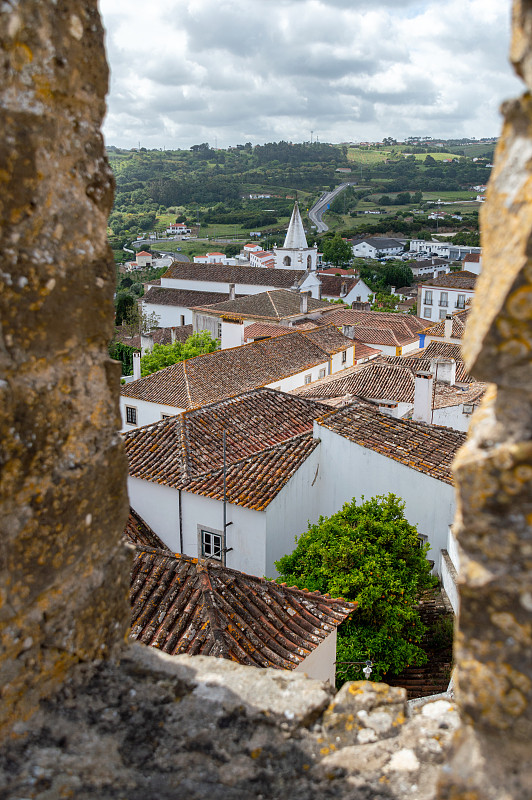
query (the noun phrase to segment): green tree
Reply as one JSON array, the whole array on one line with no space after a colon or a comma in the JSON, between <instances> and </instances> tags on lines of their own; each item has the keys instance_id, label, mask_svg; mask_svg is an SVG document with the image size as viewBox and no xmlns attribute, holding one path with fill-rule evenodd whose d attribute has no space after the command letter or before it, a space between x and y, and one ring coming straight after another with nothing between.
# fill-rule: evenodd
<instances>
[{"instance_id":1,"label":"green tree","mask_svg":"<svg viewBox=\"0 0 532 800\"><path fill-rule=\"evenodd\" d=\"M203 331L190 336L184 343L176 342L170 345L165 345L155 344L152 351L145 354L141 359L141 376L143 377L157 371L176 363L196 356L215 351L219 346L219 340L213 339L207 331Z\"/></svg>"},{"instance_id":2,"label":"green tree","mask_svg":"<svg viewBox=\"0 0 532 800\"><path fill-rule=\"evenodd\" d=\"M275 564L280 574L278 581L358 602L358 606L352 617L339 628L337 654L338 661L373 661L373 678L379 680L388 672L397 674L408 665L419 665L426 662L426 655L419 645L425 631L416 606L419 592L434 585L426 555L428 545L420 547L416 528L407 521L404 515L404 502L392 494L375 497L358 505L355 500L345 505L341 511L328 518L322 517L297 539L296 549ZM345 676L349 680L361 678L360 670L351 667Z\"/></svg>"},{"instance_id":3,"label":"green tree","mask_svg":"<svg viewBox=\"0 0 532 800\"><path fill-rule=\"evenodd\" d=\"M331 262L336 266L347 264L352 259L353 255L352 248L350 243L342 239L341 235L338 232L332 237L325 238L322 245L323 257L325 261Z\"/></svg>"},{"instance_id":4,"label":"green tree","mask_svg":"<svg viewBox=\"0 0 532 800\"><path fill-rule=\"evenodd\" d=\"M115 325L121 325L124 323L129 323L133 317L137 315L137 302L135 297L128 291L120 291L116 293L115 304Z\"/></svg>"}]
</instances>

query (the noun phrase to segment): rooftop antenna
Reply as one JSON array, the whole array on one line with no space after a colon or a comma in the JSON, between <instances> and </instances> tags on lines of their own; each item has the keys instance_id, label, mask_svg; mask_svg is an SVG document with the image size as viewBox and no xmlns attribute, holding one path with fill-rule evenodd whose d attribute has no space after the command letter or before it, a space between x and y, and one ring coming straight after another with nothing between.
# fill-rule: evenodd
<instances>
[{"instance_id":1,"label":"rooftop antenna","mask_svg":"<svg viewBox=\"0 0 532 800\"><path fill-rule=\"evenodd\" d=\"M313 130L311 130L311 146L313 142Z\"/></svg>"}]
</instances>

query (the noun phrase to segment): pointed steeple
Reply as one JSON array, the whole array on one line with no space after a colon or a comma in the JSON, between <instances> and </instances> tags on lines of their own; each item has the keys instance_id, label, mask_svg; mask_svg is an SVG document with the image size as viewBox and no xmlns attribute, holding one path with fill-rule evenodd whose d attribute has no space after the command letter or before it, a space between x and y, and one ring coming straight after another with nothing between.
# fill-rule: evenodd
<instances>
[{"instance_id":1,"label":"pointed steeple","mask_svg":"<svg viewBox=\"0 0 532 800\"><path fill-rule=\"evenodd\" d=\"M307 242L297 202L296 200L283 247L285 249L308 249Z\"/></svg>"}]
</instances>

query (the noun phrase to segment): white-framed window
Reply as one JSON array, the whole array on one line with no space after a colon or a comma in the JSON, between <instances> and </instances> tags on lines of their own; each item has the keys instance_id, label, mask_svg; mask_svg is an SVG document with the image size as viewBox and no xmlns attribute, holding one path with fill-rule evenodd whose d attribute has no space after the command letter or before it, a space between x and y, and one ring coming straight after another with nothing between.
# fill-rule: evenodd
<instances>
[{"instance_id":1,"label":"white-framed window","mask_svg":"<svg viewBox=\"0 0 532 800\"><path fill-rule=\"evenodd\" d=\"M126 424L137 425L137 408L135 407L126 406Z\"/></svg>"},{"instance_id":2,"label":"white-framed window","mask_svg":"<svg viewBox=\"0 0 532 800\"><path fill-rule=\"evenodd\" d=\"M432 309L429 307L425 307L424 310L423 314L424 318L429 319L431 319L432 315Z\"/></svg>"},{"instance_id":3,"label":"white-framed window","mask_svg":"<svg viewBox=\"0 0 532 800\"><path fill-rule=\"evenodd\" d=\"M326 369L324 368L319 370L319 377L320 379L326 377Z\"/></svg>"},{"instance_id":4,"label":"white-framed window","mask_svg":"<svg viewBox=\"0 0 532 800\"><path fill-rule=\"evenodd\" d=\"M223 560L223 536L222 532L207 528L199 527L199 546L200 554L202 558L214 559L219 561Z\"/></svg>"},{"instance_id":5,"label":"white-framed window","mask_svg":"<svg viewBox=\"0 0 532 800\"><path fill-rule=\"evenodd\" d=\"M307 374L304 378L304 384L306 385L311 383L312 381L312 376L311 374Z\"/></svg>"},{"instance_id":6,"label":"white-framed window","mask_svg":"<svg viewBox=\"0 0 532 800\"><path fill-rule=\"evenodd\" d=\"M460 309L464 309L465 307L465 294L459 294L457 297L456 304L456 308Z\"/></svg>"},{"instance_id":7,"label":"white-framed window","mask_svg":"<svg viewBox=\"0 0 532 800\"><path fill-rule=\"evenodd\" d=\"M439 311L439 319L441 320L446 318L447 314L447 312L445 308L440 308Z\"/></svg>"},{"instance_id":8,"label":"white-framed window","mask_svg":"<svg viewBox=\"0 0 532 800\"><path fill-rule=\"evenodd\" d=\"M432 305L433 300L432 295L432 291L427 290L426 292L425 290L424 303L426 305Z\"/></svg>"},{"instance_id":9,"label":"white-framed window","mask_svg":"<svg viewBox=\"0 0 532 800\"><path fill-rule=\"evenodd\" d=\"M347 352L345 349L342 353L342 362L343 364L347 362Z\"/></svg>"},{"instance_id":10,"label":"white-framed window","mask_svg":"<svg viewBox=\"0 0 532 800\"><path fill-rule=\"evenodd\" d=\"M447 307L448 305L448 293L446 292L440 292L439 306L442 307Z\"/></svg>"}]
</instances>

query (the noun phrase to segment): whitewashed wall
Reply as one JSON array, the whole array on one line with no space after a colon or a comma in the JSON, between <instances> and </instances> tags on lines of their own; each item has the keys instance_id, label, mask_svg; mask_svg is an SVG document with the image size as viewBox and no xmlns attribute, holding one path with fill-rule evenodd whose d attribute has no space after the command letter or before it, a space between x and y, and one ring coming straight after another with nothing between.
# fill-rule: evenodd
<instances>
[{"instance_id":1,"label":"whitewashed wall","mask_svg":"<svg viewBox=\"0 0 532 800\"><path fill-rule=\"evenodd\" d=\"M276 577L278 573L274 565L281 557L292 552L296 545L295 538L308 530L308 523L317 522L321 512L320 484L322 467L320 465L320 446L318 446L304 462L288 482L268 506L266 510L266 570L264 574L269 577Z\"/></svg>"},{"instance_id":2,"label":"whitewashed wall","mask_svg":"<svg viewBox=\"0 0 532 800\"><path fill-rule=\"evenodd\" d=\"M128 477L128 489L130 504L161 539L174 552L180 553L179 516L179 496L177 491L166 486L132 477Z\"/></svg>"},{"instance_id":3,"label":"whitewashed wall","mask_svg":"<svg viewBox=\"0 0 532 800\"><path fill-rule=\"evenodd\" d=\"M120 396L120 410L122 422L121 432L126 432L134 428L160 421L163 415L173 416L182 412L185 409L156 403ZM136 408L137 412L137 425L126 424L126 406Z\"/></svg>"},{"instance_id":4,"label":"whitewashed wall","mask_svg":"<svg viewBox=\"0 0 532 800\"><path fill-rule=\"evenodd\" d=\"M452 523L456 506L453 487L346 439L316 423L314 427L314 436L321 439L321 452L322 464L331 466L322 470L320 511L325 517L336 512L355 496L359 502L362 495L367 499L377 495L392 493L405 500L405 514L410 523L416 526L419 533L427 536L431 549L428 556L438 568L440 561L440 549L447 547L448 526Z\"/></svg>"},{"instance_id":5,"label":"whitewashed wall","mask_svg":"<svg viewBox=\"0 0 532 800\"><path fill-rule=\"evenodd\" d=\"M334 354L331 359L331 375L342 370L342 369L346 369L354 365L354 346L349 348L345 351L347 354L345 363L342 360L343 353L341 352Z\"/></svg>"},{"instance_id":6,"label":"whitewashed wall","mask_svg":"<svg viewBox=\"0 0 532 800\"><path fill-rule=\"evenodd\" d=\"M472 414L463 414L463 404L442 408L434 409L433 414L433 424L440 425L453 428L464 432L468 430Z\"/></svg>"},{"instance_id":7,"label":"whitewashed wall","mask_svg":"<svg viewBox=\"0 0 532 800\"><path fill-rule=\"evenodd\" d=\"M320 370L325 369L325 375L329 374L328 361L324 361L296 374L274 381L266 385L267 388L274 388L284 392L289 392L296 388L305 385L305 376L310 375L311 377L311 382L319 379Z\"/></svg>"},{"instance_id":8,"label":"whitewashed wall","mask_svg":"<svg viewBox=\"0 0 532 800\"><path fill-rule=\"evenodd\" d=\"M234 549L226 554L226 565L231 568L262 577L265 573L265 555L266 551L265 536L266 521L264 512L245 508L227 503L227 522L233 522L227 529L226 547ZM202 554L198 550L198 525L223 533L223 502L209 498L182 491L182 505L184 540L184 549L187 554L198 558Z\"/></svg>"},{"instance_id":9,"label":"whitewashed wall","mask_svg":"<svg viewBox=\"0 0 532 800\"><path fill-rule=\"evenodd\" d=\"M185 306L149 303L144 300L143 307L146 314L155 313L159 318L158 327L172 327L191 324L193 319L191 309Z\"/></svg>"},{"instance_id":10,"label":"whitewashed wall","mask_svg":"<svg viewBox=\"0 0 532 800\"><path fill-rule=\"evenodd\" d=\"M229 293L229 282L225 281L218 281L196 280L167 278L161 277L161 287L216 293ZM235 290L236 294L248 295L260 293L277 288L268 282L269 269L257 267L256 270L263 270L264 276L260 284L235 283Z\"/></svg>"},{"instance_id":11,"label":"whitewashed wall","mask_svg":"<svg viewBox=\"0 0 532 800\"><path fill-rule=\"evenodd\" d=\"M230 322L221 321L222 328L221 349L227 349L241 346L244 342L244 332L245 324Z\"/></svg>"}]
</instances>

